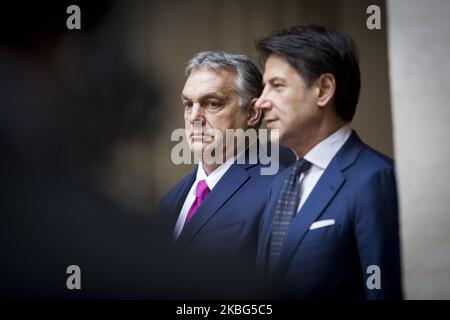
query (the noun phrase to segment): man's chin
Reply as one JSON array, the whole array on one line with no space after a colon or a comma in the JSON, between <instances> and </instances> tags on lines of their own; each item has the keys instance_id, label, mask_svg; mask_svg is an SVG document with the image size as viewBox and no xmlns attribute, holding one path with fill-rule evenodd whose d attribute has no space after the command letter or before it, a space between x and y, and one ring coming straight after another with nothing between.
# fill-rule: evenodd
<instances>
[{"instance_id":1,"label":"man's chin","mask_svg":"<svg viewBox=\"0 0 450 320\"><path fill-rule=\"evenodd\" d=\"M217 146L212 143L194 143L190 145L191 151L198 160L203 163L212 164L222 164L224 161L224 156L226 156L226 152L221 145ZM217 154L218 149L219 153ZM233 155L230 156L233 157Z\"/></svg>"},{"instance_id":2,"label":"man's chin","mask_svg":"<svg viewBox=\"0 0 450 320\"><path fill-rule=\"evenodd\" d=\"M207 144L202 142L194 142L189 145L191 152L196 156L200 158L205 151L205 147L206 149Z\"/></svg>"},{"instance_id":3,"label":"man's chin","mask_svg":"<svg viewBox=\"0 0 450 320\"><path fill-rule=\"evenodd\" d=\"M197 157L201 159L208 150L210 151L213 147L210 142L200 141L196 142L194 142L190 143L189 147L190 147L192 153Z\"/></svg>"},{"instance_id":4,"label":"man's chin","mask_svg":"<svg viewBox=\"0 0 450 320\"><path fill-rule=\"evenodd\" d=\"M275 144L280 144L283 137L282 136L279 129L272 129L268 132L270 132L269 138L270 136L270 141Z\"/></svg>"}]
</instances>

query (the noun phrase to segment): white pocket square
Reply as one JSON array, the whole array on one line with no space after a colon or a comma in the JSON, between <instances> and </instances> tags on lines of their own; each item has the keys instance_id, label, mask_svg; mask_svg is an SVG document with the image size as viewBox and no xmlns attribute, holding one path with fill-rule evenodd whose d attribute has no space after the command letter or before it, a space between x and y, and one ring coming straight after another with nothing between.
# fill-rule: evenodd
<instances>
[{"instance_id":1,"label":"white pocket square","mask_svg":"<svg viewBox=\"0 0 450 320\"><path fill-rule=\"evenodd\" d=\"M335 220L333 219L326 219L328 220L323 220L317 221L312 224L311 225L309 229L310 230L312 230L325 227L330 226L335 224Z\"/></svg>"}]
</instances>

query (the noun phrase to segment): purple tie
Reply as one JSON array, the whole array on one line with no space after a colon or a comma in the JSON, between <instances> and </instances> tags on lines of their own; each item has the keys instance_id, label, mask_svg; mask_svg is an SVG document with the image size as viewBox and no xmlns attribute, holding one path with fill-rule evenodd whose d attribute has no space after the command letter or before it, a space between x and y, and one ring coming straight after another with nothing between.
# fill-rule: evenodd
<instances>
[{"instance_id":1,"label":"purple tie","mask_svg":"<svg viewBox=\"0 0 450 320\"><path fill-rule=\"evenodd\" d=\"M207 185L205 180L202 180L198 182L196 189L196 198L189 210L189 211L184 224L185 225L189 222L206 197L210 191Z\"/></svg>"}]
</instances>

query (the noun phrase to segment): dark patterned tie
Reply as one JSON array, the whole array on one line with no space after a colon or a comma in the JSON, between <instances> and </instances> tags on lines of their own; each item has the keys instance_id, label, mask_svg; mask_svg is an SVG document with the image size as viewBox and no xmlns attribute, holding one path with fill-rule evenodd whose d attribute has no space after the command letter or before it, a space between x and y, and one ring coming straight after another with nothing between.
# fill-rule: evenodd
<instances>
[{"instance_id":1,"label":"dark patterned tie","mask_svg":"<svg viewBox=\"0 0 450 320\"><path fill-rule=\"evenodd\" d=\"M276 207L273 222L272 230L269 247L269 253L267 261L267 270L269 274L271 274L278 260L285 237L289 229L291 223L296 213L300 199L300 183L299 178L302 172L307 171L311 165L311 163L303 159L301 159L296 161L291 171L284 181Z\"/></svg>"}]
</instances>

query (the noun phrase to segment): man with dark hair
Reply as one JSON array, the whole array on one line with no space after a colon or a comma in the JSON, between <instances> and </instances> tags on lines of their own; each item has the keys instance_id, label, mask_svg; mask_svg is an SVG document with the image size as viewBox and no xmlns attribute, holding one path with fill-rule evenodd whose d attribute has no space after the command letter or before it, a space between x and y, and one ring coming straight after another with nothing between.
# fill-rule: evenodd
<instances>
[{"instance_id":1,"label":"man with dark hair","mask_svg":"<svg viewBox=\"0 0 450 320\"><path fill-rule=\"evenodd\" d=\"M349 125L355 113L360 87L360 74L355 47L351 38L345 34L319 26L303 26L292 28L262 39L256 45L265 62L264 89L255 106L263 111L266 124L271 131L271 139L278 140L281 145L291 148L297 154L297 162L280 174L273 181L259 231L257 259L259 270L276 284L283 297L297 298L366 299L398 299L402 297L401 287L397 200L394 169L392 160L365 145Z\"/></svg>"},{"instance_id":2,"label":"man with dark hair","mask_svg":"<svg viewBox=\"0 0 450 320\"><path fill-rule=\"evenodd\" d=\"M236 266L237 258L255 265L257 232L261 215L265 208L266 194L274 175L261 175L262 163L249 161L250 142L245 150L235 150L223 141L228 129L245 131L259 128L262 117L262 111L253 107L262 90L262 76L256 65L245 55L209 51L196 54L188 63L186 69L187 80L182 92L186 133L190 149L200 162L194 171L179 182L161 200L159 211L162 218L169 227L177 248L188 253L212 261L220 260ZM213 146L223 149L222 155L231 156L231 161L207 161L207 152ZM238 161L244 156L244 161Z\"/></svg>"}]
</instances>

